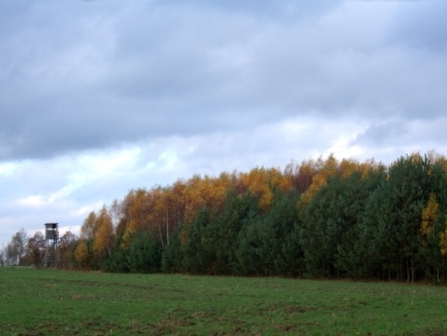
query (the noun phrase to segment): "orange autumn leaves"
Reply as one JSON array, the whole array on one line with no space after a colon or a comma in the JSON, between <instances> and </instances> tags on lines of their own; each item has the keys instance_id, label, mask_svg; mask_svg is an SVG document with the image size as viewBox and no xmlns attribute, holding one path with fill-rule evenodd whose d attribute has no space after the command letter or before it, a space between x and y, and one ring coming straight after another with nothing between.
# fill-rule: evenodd
<instances>
[{"instance_id":1,"label":"orange autumn leaves","mask_svg":"<svg viewBox=\"0 0 447 336\"><path fill-rule=\"evenodd\" d=\"M152 232L157 236L163 246L169 244L169 238L178 228L180 224L184 225L180 235L185 236L190 223L196 220L199 211L205 207L221 210L224 206L228 192L234 189L238 195L250 193L258 198L260 209L265 212L269 211L273 201L275 192L287 192L295 188L303 195L297 205L297 210L306 206L318 190L326 184L328 178L337 175L346 177L355 171L361 171L366 174L370 169L377 169L381 166L371 161L363 163L344 159L339 161L331 154L327 159L320 158L316 160L305 161L298 165L292 162L282 171L277 168L255 168L247 172L224 172L216 177L195 175L186 181L180 180L167 187L156 186L150 189L133 189L120 201L115 200L109 208L105 206L97 213L91 212L82 224L80 240L74 252L74 256L79 265L89 268L92 261L97 260L103 256L110 256L113 252L115 238L120 235L121 239L119 245L120 249L127 249L130 245L134 236L140 232Z\"/></svg>"},{"instance_id":2,"label":"orange autumn leaves","mask_svg":"<svg viewBox=\"0 0 447 336\"><path fill-rule=\"evenodd\" d=\"M386 168L372 160L361 163L354 160L344 159L340 161L331 155L326 158L304 161L300 164L291 163L282 171L277 168L255 168L247 172L222 173L216 177L194 175L188 180L179 180L167 187L156 186L150 189L133 189L120 201L115 200L110 207L104 206L98 213L91 212L82 225L80 238L74 252L74 256L78 264L88 269L92 262L103 257L110 257L116 247L127 250L135 236L142 232L151 232L158 239L162 246L168 245L171 235L183 224L179 233L181 242L184 242L189 230L189 224L195 221L200 210L206 207L221 211L224 207L229 190L233 190L239 195L249 193L257 197L261 211L269 212L276 192L285 193L295 188L301 195L296 207L298 213L303 212L321 188L326 185L329 179L335 176L347 178L354 172L359 172L366 178L370 172ZM420 231L423 246L427 246L429 237L433 238L435 225L439 220L438 199L432 194L421 214ZM447 231L438 231L439 249L443 255L447 255ZM420 156L416 154L411 156L413 160L421 160ZM433 157L432 160L445 162L442 157ZM115 245L117 237L121 237L117 246Z\"/></svg>"},{"instance_id":3,"label":"orange autumn leaves","mask_svg":"<svg viewBox=\"0 0 447 336\"><path fill-rule=\"evenodd\" d=\"M423 237L423 246L427 246L428 236L433 236L434 239L435 231L435 226L438 219L439 209L439 205L436 196L432 193L427 203L427 206L423 209L422 214L422 219L421 226L420 230ZM447 229L439 233L439 247L442 255L445 256L447 255ZM447 217L446 220L447 223Z\"/></svg>"},{"instance_id":4,"label":"orange autumn leaves","mask_svg":"<svg viewBox=\"0 0 447 336\"><path fill-rule=\"evenodd\" d=\"M111 256L115 235L114 229L110 212L104 205L97 215L93 212L90 212L82 225L81 230L80 240L74 251L74 257L78 264L85 268L89 268L92 261L95 257L98 258L102 255L106 254L109 258Z\"/></svg>"}]
</instances>

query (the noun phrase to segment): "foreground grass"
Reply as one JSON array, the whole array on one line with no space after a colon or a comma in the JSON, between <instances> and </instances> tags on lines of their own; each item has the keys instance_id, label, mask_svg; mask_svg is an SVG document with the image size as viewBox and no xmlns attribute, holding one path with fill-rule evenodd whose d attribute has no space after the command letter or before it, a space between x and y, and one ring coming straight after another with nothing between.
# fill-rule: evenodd
<instances>
[{"instance_id":1,"label":"foreground grass","mask_svg":"<svg viewBox=\"0 0 447 336\"><path fill-rule=\"evenodd\" d=\"M280 334L303 335L447 335L447 289L443 287L379 283L364 283L333 281L319 281L267 278L206 277L178 275L150 275L91 273L0 267L0 335L187 335L276 335Z\"/></svg>"}]
</instances>

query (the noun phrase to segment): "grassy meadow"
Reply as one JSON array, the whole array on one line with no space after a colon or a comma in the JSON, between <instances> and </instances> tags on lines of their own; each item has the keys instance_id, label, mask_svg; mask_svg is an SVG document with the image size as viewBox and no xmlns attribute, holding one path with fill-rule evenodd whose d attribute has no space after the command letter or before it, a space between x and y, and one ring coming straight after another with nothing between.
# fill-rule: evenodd
<instances>
[{"instance_id":1,"label":"grassy meadow","mask_svg":"<svg viewBox=\"0 0 447 336\"><path fill-rule=\"evenodd\" d=\"M76 272L13 267L0 267L0 335L229 335L447 335L447 288L436 286L338 281L325 281L264 278L210 277L181 275L113 274L93 272Z\"/></svg>"}]
</instances>

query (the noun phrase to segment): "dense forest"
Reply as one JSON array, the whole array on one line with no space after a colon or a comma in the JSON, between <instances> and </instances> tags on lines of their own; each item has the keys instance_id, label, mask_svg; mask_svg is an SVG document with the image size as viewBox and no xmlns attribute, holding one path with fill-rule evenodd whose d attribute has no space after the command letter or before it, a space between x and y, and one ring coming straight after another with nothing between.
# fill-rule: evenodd
<instances>
[{"instance_id":1,"label":"dense forest","mask_svg":"<svg viewBox=\"0 0 447 336\"><path fill-rule=\"evenodd\" d=\"M441 282L447 279L447 160L444 156L431 152L425 155L414 154L401 157L388 166L374 161L360 162L348 159L338 160L333 156L289 164L284 170L273 168L255 168L248 172L221 173L218 177L194 176L187 180L179 180L169 186L130 190L124 198L89 214L83 223L79 237L69 232L61 237L58 247L58 267L115 272L156 272L216 275L266 276L371 279L414 282L419 281ZM40 231L26 241L26 235L22 230L13 237L0 258L3 263L41 264L45 249L45 239ZM22 249L19 255L14 249L20 239Z\"/></svg>"}]
</instances>

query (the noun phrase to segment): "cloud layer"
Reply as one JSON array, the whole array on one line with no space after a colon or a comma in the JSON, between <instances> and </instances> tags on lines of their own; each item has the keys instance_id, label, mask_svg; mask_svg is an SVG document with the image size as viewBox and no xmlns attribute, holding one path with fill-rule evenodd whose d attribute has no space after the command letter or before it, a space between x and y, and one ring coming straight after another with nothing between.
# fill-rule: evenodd
<instances>
[{"instance_id":1,"label":"cloud layer","mask_svg":"<svg viewBox=\"0 0 447 336\"><path fill-rule=\"evenodd\" d=\"M187 178L195 173L216 174L223 170L246 169L259 165L277 166L333 152L340 157L371 158L389 161L409 152L433 149L446 153L447 53L446 21L447 7L445 1L275 1L126 1L73 1L68 4L49 1L5 2L0 3L0 159L0 243L21 227L37 229L46 221L59 221L73 227L80 224L86 213L134 188L172 183L176 178Z\"/></svg>"}]
</instances>

